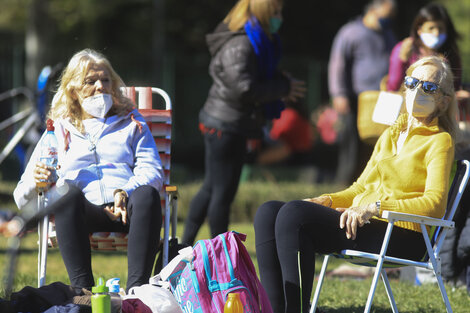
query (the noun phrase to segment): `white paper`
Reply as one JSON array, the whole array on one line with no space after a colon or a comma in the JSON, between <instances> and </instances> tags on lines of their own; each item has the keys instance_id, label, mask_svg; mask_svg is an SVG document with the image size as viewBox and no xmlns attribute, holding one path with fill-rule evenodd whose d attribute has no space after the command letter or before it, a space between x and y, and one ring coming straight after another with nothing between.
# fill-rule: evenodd
<instances>
[{"instance_id":1,"label":"white paper","mask_svg":"<svg viewBox=\"0 0 470 313\"><path fill-rule=\"evenodd\" d=\"M382 91L379 95L378 99L373 112L372 120L376 123L388 125L392 125L396 120L400 114L401 108L403 102L403 98L401 95L394 93Z\"/></svg>"}]
</instances>

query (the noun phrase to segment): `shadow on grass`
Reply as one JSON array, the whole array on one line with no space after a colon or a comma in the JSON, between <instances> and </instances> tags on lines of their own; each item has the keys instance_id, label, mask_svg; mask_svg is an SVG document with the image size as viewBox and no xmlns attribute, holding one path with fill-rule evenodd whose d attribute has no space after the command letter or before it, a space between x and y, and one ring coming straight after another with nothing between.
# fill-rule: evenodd
<instances>
[{"instance_id":1,"label":"shadow on grass","mask_svg":"<svg viewBox=\"0 0 470 313\"><path fill-rule=\"evenodd\" d=\"M364 306L358 306L342 307L331 309L332 308L323 307L319 307L320 312L325 313L360 313L364 312ZM426 310L422 310L416 311L417 310L409 311L400 310L401 313L438 313L442 311L437 309L432 309L426 308ZM391 311L391 307L383 308L379 308L372 306L371 312L374 313L390 313Z\"/></svg>"},{"instance_id":2,"label":"shadow on grass","mask_svg":"<svg viewBox=\"0 0 470 313\"><path fill-rule=\"evenodd\" d=\"M127 255L127 251L98 251L92 250L92 254L95 255L111 255L109 256L116 255ZM18 253L21 255L29 255L33 254L33 255L38 253L38 249L36 248L20 248ZM60 252L58 248L50 248L52 249L48 249L48 255L57 254L61 253ZM0 255L7 255L8 251L8 249L0 249Z\"/></svg>"}]
</instances>

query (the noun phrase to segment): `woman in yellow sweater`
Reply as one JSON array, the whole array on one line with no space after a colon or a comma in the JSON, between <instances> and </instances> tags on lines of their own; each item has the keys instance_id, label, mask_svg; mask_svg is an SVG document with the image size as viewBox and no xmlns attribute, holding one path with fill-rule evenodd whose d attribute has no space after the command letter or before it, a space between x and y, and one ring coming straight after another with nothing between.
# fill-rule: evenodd
<instances>
[{"instance_id":1,"label":"woman in yellow sweater","mask_svg":"<svg viewBox=\"0 0 470 313\"><path fill-rule=\"evenodd\" d=\"M456 103L451 69L443 59L438 57L427 57L417 61L409 67L404 83L406 90L406 112L399 117L396 123L387 129L376 143L373 154L361 176L346 190L313 198L289 202L269 201L259 207L255 219L256 249L261 280L268 293L274 312L302 312L308 312L315 265L315 253L327 254L345 249L355 249L379 253L387 223L378 217L382 210L398 211L433 217L442 217L445 210L450 171L454 156L454 141L457 130L455 117ZM420 260L426 251L419 227L412 223L397 223L388 248L389 255ZM297 258L300 250L300 278Z\"/></svg>"}]
</instances>

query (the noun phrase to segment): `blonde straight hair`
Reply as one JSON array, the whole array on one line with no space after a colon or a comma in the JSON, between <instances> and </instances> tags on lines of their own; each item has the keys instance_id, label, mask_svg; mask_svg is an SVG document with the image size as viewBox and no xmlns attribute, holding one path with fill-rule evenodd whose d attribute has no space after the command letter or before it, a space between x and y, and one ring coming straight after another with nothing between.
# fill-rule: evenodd
<instances>
[{"instance_id":1,"label":"blonde straight hair","mask_svg":"<svg viewBox=\"0 0 470 313\"><path fill-rule=\"evenodd\" d=\"M420 59L411 65L406 71L406 75L410 76L417 67L428 65L435 66L438 70L438 81L436 83L439 85L440 91L435 94L435 98L437 102L444 101L448 101L448 105L444 110L440 110L439 107L428 117L428 123L437 116L439 126L450 134L454 140L458 139L458 131L459 131L456 118L457 114L457 104L454 87L454 79L452 71L446 60L439 56L429 56ZM448 99L444 98L448 97Z\"/></svg>"},{"instance_id":2,"label":"blonde straight hair","mask_svg":"<svg viewBox=\"0 0 470 313\"><path fill-rule=\"evenodd\" d=\"M109 115L117 115L121 116L126 114L133 110L134 106L130 99L124 96L120 88L125 86L119 75L115 72L110 63L102 54L90 49L85 49L76 53L70 60L63 72L60 79L58 91L53 98L48 117L54 120L68 118L72 124L81 132L85 131L82 122L83 116L83 110L78 100L77 91L83 87L85 78L92 65L102 65L109 72L112 87L111 94L113 101L113 105L108 114Z\"/></svg>"},{"instance_id":3,"label":"blonde straight hair","mask_svg":"<svg viewBox=\"0 0 470 313\"><path fill-rule=\"evenodd\" d=\"M282 9L283 0L239 0L224 19L224 23L227 24L229 29L233 32L237 31L243 28L245 24L250 18L251 16L255 16L257 18L266 34L270 36L269 28L270 18L275 15L278 10Z\"/></svg>"}]
</instances>

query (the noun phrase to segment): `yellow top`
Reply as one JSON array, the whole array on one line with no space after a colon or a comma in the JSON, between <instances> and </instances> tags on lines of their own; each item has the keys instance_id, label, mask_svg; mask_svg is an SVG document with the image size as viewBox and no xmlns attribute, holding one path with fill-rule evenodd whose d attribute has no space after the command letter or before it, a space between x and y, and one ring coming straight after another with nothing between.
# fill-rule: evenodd
<instances>
[{"instance_id":1,"label":"yellow top","mask_svg":"<svg viewBox=\"0 0 470 313\"><path fill-rule=\"evenodd\" d=\"M408 114L402 114L395 125L388 128L381 136L377 142L370 160L360 177L346 190L331 194L332 208L343 207L352 207L374 203L379 200L381 201L381 210L395 211L432 217L440 218L445 214L450 173L454 156L454 143L449 133L439 129L436 118L429 126L421 125L410 129L409 133L399 154L397 154L397 142L400 131L406 129ZM415 223L403 222L396 222L396 226L416 231L421 232L419 225Z\"/></svg>"}]
</instances>

